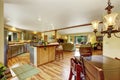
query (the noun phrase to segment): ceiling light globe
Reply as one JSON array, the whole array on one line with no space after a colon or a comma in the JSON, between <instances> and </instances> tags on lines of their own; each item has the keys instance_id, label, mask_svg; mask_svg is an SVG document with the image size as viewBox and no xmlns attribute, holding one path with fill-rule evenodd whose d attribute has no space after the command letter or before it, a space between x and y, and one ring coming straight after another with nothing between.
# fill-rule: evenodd
<instances>
[{"instance_id":1,"label":"ceiling light globe","mask_svg":"<svg viewBox=\"0 0 120 80\"><path fill-rule=\"evenodd\" d=\"M106 23L108 26L112 26L115 25L115 21L118 14L119 13L112 13L104 16Z\"/></svg>"},{"instance_id":2,"label":"ceiling light globe","mask_svg":"<svg viewBox=\"0 0 120 80\"><path fill-rule=\"evenodd\" d=\"M96 20L95 20L91 22L93 29L94 29L98 30L98 26L100 21Z\"/></svg>"}]
</instances>

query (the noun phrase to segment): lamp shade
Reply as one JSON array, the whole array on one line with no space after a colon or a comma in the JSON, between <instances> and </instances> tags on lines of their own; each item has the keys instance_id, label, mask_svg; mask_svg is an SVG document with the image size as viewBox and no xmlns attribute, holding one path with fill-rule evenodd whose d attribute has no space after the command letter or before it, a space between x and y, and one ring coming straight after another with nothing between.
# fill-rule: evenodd
<instances>
[{"instance_id":1,"label":"lamp shade","mask_svg":"<svg viewBox=\"0 0 120 80\"><path fill-rule=\"evenodd\" d=\"M109 25L105 22L102 24L104 24L103 31L106 30L107 30L108 26Z\"/></svg>"},{"instance_id":2,"label":"lamp shade","mask_svg":"<svg viewBox=\"0 0 120 80\"><path fill-rule=\"evenodd\" d=\"M98 29L98 25L100 21L96 20L95 20L91 22L93 29L99 30Z\"/></svg>"},{"instance_id":3,"label":"lamp shade","mask_svg":"<svg viewBox=\"0 0 120 80\"><path fill-rule=\"evenodd\" d=\"M106 23L108 26L112 26L115 25L115 21L118 14L119 13L112 13L104 16Z\"/></svg>"}]
</instances>

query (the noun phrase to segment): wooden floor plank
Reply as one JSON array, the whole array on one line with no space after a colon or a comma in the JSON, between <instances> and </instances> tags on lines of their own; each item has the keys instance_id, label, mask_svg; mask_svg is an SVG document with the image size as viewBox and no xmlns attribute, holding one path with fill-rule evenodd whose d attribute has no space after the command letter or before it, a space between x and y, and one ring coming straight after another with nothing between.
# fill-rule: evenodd
<instances>
[{"instance_id":1,"label":"wooden floor plank","mask_svg":"<svg viewBox=\"0 0 120 80\"><path fill-rule=\"evenodd\" d=\"M64 59L56 60L52 62L39 66L38 67L38 68L40 71L41 72L35 75L30 77L31 78L25 79L28 80L68 80L70 68L70 58L73 57L74 57L75 52L64 52ZM8 60L8 67L11 67L17 64L21 64L19 65L24 64L30 64L30 57L29 53L24 53L24 54L14 57ZM102 51L93 51L94 56L95 55L98 55L102 54Z\"/></svg>"}]
</instances>

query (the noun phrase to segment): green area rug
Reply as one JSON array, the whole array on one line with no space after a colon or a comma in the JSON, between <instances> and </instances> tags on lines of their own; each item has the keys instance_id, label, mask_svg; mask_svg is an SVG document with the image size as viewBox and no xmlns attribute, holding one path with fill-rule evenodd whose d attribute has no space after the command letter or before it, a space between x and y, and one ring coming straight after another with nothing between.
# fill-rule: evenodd
<instances>
[{"instance_id":1,"label":"green area rug","mask_svg":"<svg viewBox=\"0 0 120 80\"><path fill-rule=\"evenodd\" d=\"M13 71L19 79L20 80L26 80L26 78L28 78L40 72L39 71L37 68L36 68L28 64L23 64L25 65L22 65L18 67L12 69Z\"/></svg>"}]
</instances>

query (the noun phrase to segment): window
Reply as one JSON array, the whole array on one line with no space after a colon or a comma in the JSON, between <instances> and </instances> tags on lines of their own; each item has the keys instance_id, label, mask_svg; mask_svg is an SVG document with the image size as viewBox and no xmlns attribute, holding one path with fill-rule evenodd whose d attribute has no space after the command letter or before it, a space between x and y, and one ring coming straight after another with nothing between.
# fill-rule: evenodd
<instances>
[{"instance_id":1,"label":"window","mask_svg":"<svg viewBox=\"0 0 120 80\"><path fill-rule=\"evenodd\" d=\"M84 44L87 42L87 36L75 36L75 44L81 44L79 43Z\"/></svg>"}]
</instances>

